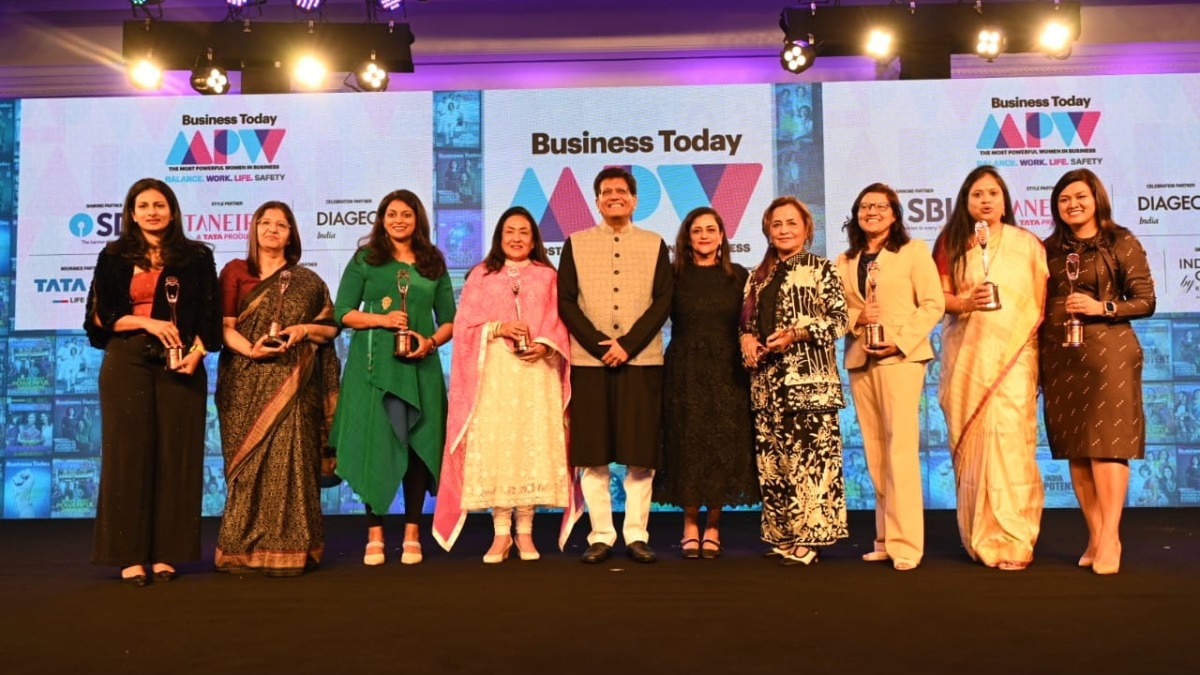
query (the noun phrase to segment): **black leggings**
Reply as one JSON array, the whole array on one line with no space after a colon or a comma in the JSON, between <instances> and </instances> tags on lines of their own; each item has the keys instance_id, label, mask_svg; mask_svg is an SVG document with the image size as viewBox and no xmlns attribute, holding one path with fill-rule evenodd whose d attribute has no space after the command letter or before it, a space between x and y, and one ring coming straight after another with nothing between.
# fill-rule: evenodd
<instances>
[{"instance_id":1,"label":"black leggings","mask_svg":"<svg viewBox=\"0 0 1200 675\"><path fill-rule=\"evenodd\" d=\"M426 493L432 480L431 472L423 461L410 447L409 449L408 467L402 482L402 486L404 497L404 512L405 524L418 524L422 514ZM374 513L368 505L366 512L369 527L383 526L383 515Z\"/></svg>"}]
</instances>

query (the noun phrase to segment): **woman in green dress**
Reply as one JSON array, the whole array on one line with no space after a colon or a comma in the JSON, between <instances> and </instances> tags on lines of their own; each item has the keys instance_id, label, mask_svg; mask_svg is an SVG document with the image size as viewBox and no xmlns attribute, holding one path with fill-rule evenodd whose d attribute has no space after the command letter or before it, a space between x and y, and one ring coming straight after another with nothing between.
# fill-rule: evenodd
<instances>
[{"instance_id":1,"label":"woman in green dress","mask_svg":"<svg viewBox=\"0 0 1200 675\"><path fill-rule=\"evenodd\" d=\"M335 317L340 325L353 330L330 442L338 454L337 474L346 480L366 506L369 530L363 563L377 566L386 560L382 518L403 483L405 524L401 563L416 564L423 560L418 530L426 492L435 493L440 470L447 409L447 392L437 348L450 341L455 310L453 291L443 255L431 242L429 219L420 199L409 190L397 190L382 197L371 234L364 238L342 275L335 302ZM402 358L393 355L398 330L412 335L410 353Z\"/></svg>"}]
</instances>

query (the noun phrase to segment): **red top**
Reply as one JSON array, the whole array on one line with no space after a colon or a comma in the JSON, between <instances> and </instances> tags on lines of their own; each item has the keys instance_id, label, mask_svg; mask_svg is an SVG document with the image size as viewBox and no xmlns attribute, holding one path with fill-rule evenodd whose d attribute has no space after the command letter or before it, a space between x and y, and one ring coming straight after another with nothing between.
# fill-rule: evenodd
<instances>
[{"instance_id":1,"label":"red top","mask_svg":"<svg viewBox=\"0 0 1200 675\"><path fill-rule=\"evenodd\" d=\"M223 317L238 317L241 300L245 297L261 283L261 279L249 272L247 263L245 259L234 259L224 266L220 274L219 281L221 294L222 312Z\"/></svg>"},{"instance_id":2,"label":"red top","mask_svg":"<svg viewBox=\"0 0 1200 675\"><path fill-rule=\"evenodd\" d=\"M130 293L133 315L147 317L151 316L154 298L161 270L152 270L144 272L136 272L132 277L130 285Z\"/></svg>"}]
</instances>

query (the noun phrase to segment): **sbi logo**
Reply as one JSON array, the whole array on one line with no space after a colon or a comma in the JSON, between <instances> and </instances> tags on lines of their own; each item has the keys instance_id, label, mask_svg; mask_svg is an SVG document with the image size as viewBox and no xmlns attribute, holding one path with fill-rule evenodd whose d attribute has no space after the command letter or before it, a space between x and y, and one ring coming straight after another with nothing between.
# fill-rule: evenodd
<instances>
[{"instance_id":1,"label":"sbi logo","mask_svg":"<svg viewBox=\"0 0 1200 675\"><path fill-rule=\"evenodd\" d=\"M104 212L94 216L85 212L78 213L71 217L68 226L72 235L78 238L94 237L116 237L120 235L121 229L122 212Z\"/></svg>"}]
</instances>

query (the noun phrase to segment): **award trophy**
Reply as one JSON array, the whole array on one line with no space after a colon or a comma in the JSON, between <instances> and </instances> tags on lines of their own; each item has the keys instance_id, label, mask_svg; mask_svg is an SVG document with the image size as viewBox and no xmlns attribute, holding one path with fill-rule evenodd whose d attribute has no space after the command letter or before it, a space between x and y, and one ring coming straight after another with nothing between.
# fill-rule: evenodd
<instances>
[{"instance_id":1,"label":"award trophy","mask_svg":"<svg viewBox=\"0 0 1200 675\"><path fill-rule=\"evenodd\" d=\"M517 320L521 322L521 307L519 301L519 297L521 286L520 271L514 267L508 267L507 271L510 287L513 293ZM528 340L526 336L521 336L515 339L515 350L518 354L522 354L529 349Z\"/></svg>"},{"instance_id":2,"label":"award trophy","mask_svg":"<svg viewBox=\"0 0 1200 675\"><path fill-rule=\"evenodd\" d=\"M879 267L877 261L870 261L867 266L867 283L868 291L866 300L868 304L877 303L877 290ZM879 347L885 340L883 325L878 323L870 323L865 326L865 332L866 348L873 349Z\"/></svg>"},{"instance_id":3,"label":"award trophy","mask_svg":"<svg viewBox=\"0 0 1200 675\"><path fill-rule=\"evenodd\" d=\"M988 280L989 271L988 244L989 229L987 223L980 221L975 223L975 229L976 241L981 247L984 278L982 285L989 290L989 299L977 308L983 311L992 311L1000 309L1001 305L998 286Z\"/></svg>"},{"instance_id":4,"label":"award trophy","mask_svg":"<svg viewBox=\"0 0 1200 675\"><path fill-rule=\"evenodd\" d=\"M168 276L164 282L164 289L167 301L169 305L171 314L171 323L177 327L177 305L180 289L180 284L178 278L173 276ZM182 362L184 354L183 346L177 346L166 348L167 360L167 368L173 370Z\"/></svg>"},{"instance_id":5,"label":"award trophy","mask_svg":"<svg viewBox=\"0 0 1200 675\"><path fill-rule=\"evenodd\" d=\"M413 335L406 329L402 329L395 332L394 356L401 358L408 358L416 349L413 344ZM396 280L400 298L400 311L407 313L407 297L410 287L410 276L407 269L402 269L397 272Z\"/></svg>"},{"instance_id":6,"label":"award trophy","mask_svg":"<svg viewBox=\"0 0 1200 675\"><path fill-rule=\"evenodd\" d=\"M1082 347L1084 342L1083 324L1074 313L1069 313L1069 318L1064 324L1064 341L1061 346L1068 347ZM1074 293L1074 285L1079 275L1079 267L1080 261L1078 253L1069 253L1066 259L1065 271L1069 282L1069 294Z\"/></svg>"},{"instance_id":7,"label":"award trophy","mask_svg":"<svg viewBox=\"0 0 1200 675\"><path fill-rule=\"evenodd\" d=\"M276 349L282 347L285 343L285 339L280 337L280 331L283 327L281 322L284 296L290 282L291 273L289 269L280 273L279 286L279 295L273 320L269 323L268 336L263 345L269 348Z\"/></svg>"}]
</instances>

